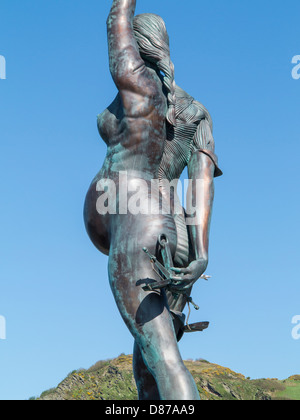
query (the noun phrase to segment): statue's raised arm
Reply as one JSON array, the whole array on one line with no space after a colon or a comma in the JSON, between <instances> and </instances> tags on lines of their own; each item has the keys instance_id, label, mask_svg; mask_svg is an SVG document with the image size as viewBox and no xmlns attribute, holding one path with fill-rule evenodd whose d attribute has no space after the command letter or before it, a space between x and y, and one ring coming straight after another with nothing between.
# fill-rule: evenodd
<instances>
[{"instance_id":1,"label":"statue's raised arm","mask_svg":"<svg viewBox=\"0 0 300 420\"><path fill-rule=\"evenodd\" d=\"M133 32L133 20L136 4L136 0L114 0L107 21L108 44L109 52L109 61L111 74L118 88L126 88L131 80L131 76L135 69L144 64L140 56L135 38Z\"/></svg>"},{"instance_id":2,"label":"statue's raised arm","mask_svg":"<svg viewBox=\"0 0 300 420\"><path fill-rule=\"evenodd\" d=\"M139 100L144 100L155 95L157 90L157 86L146 66L144 61L141 57L136 39L134 34L133 25L133 21L136 4L136 0L114 0L112 7L107 20L108 46L109 52L109 64L112 77L122 97L124 107L128 112L132 111L132 98L128 93L136 94L140 96Z\"/></svg>"},{"instance_id":3,"label":"statue's raised arm","mask_svg":"<svg viewBox=\"0 0 300 420\"><path fill-rule=\"evenodd\" d=\"M145 14L134 17L136 5L136 0L114 0L107 21L108 42L110 71L113 79L122 97L124 109L131 114L136 110L136 107L132 107L132 98L128 93L139 95L134 100L142 101L144 104L149 106L145 108L138 107L142 113L150 114L153 109L157 104L153 100L161 96L161 87L153 75L153 71L149 71L149 67L153 70L155 67L157 74L162 73L162 81L167 95L168 109L165 117L171 125L175 125L175 104L176 100L175 93L174 68L173 64L170 59L169 40L165 25L162 19L158 15Z\"/></svg>"}]
</instances>

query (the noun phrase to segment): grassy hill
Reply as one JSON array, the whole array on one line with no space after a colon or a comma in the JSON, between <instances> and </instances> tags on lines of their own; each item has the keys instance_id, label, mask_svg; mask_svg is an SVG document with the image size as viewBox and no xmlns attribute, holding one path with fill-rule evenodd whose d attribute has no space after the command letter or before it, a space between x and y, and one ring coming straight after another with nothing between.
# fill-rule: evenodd
<instances>
[{"instance_id":1,"label":"grassy hill","mask_svg":"<svg viewBox=\"0 0 300 420\"><path fill-rule=\"evenodd\" d=\"M246 378L241 374L224 367L200 359L195 361L184 361L193 376L197 385L202 400L273 400L277 399L290 400L300 400L300 375L296 375L282 381L275 379L267 379L251 380ZM41 400L137 400L137 392L132 371L132 355L121 355L116 359L99 362L87 370L82 369L71 372L57 387L44 392L36 399Z\"/></svg>"}]
</instances>

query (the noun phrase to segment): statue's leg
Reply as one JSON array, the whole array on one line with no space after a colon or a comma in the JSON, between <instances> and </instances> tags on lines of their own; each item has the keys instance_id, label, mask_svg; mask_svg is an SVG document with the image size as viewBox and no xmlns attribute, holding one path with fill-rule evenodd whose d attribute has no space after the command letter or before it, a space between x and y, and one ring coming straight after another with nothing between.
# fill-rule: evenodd
<instances>
[{"instance_id":1,"label":"statue's leg","mask_svg":"<svg viewBox=\"0 0 300 420\"><path fill-rule=\"evenodd\" d=\"M143 289L144 284L159 280L152 269L148 258L142 251L141 242L126 235L115 235L115 240L111 245L109 264L110 283L117 304L124 321L138 344L141 354L147 368L151 373L158 387L160 398L164 400L197 400L199 396L195 382L183 362L178 347L172 320L164 292L150 292ZM142 238L143 244L151 246L145 234ZM152 248L150 252L155 252L156 242L152 240Z\"/></svg>"},{"instance_id":2,"label":"statue's leg","mask_svg":"<svg viewBox=\"0 0 300 420\"><path fill-rule=\"evenodd\" d=\"M142 357L141 352L138 345L135 340L134 346L133 359L133 368L134 376L138 392L139 400L160 400L160 396L156 382L153 376L146 366Z\"/></svg>"},{"instance_id":3,"label":"statue's leg","mask_svg":"<svg viewBox=\"0 0 300 420\"><path fill-rule=\"evenodd\" d=\"M139 400L159 400L160 398L158 388L155 380L153 376L147 367L142 357L141 352L138 345L135 340L134 346L133 357L133 370L136 384L138 392ZM173 324L175 331L176 336L178 342L182 337L183 333L184 321L177 313L172 312Z\"/></svg>"}]
</instances>

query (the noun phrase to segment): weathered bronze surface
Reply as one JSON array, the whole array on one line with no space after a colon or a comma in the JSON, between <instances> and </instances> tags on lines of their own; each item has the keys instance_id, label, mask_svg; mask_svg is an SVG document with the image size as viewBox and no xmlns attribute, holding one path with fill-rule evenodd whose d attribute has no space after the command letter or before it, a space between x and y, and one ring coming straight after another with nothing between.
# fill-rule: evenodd
<instances>
[{"instance_id":1,"label":"weathered bronze surface","mask_svg":"<svg viewBox=\"0 0 300 420\"><path fill-rule=\"evenodd\" d=\"M190 297L192 286L205 272L208 262L209 229L214 194L213 177L221 175L214 149L214 140L212 136L212 121L206 108L174 83L174 67L170 58L169 39L163 20L158 15L146 14L135 16L136 0L114 0L107 22L110 72L119 92L113 102L98 118L98 127L101 136L107 145L107 153L103 166L92 182L86 197L84 212L86 228L91 240L100 251L109 257L108 264L110 285L117 305L126 325L135 339L134 352L134 372L140 399L185 400L199 400L197 388L192 377L184 365L177 344L183 333L206 329L209 323L193 324L190 329L184 325L183 311L187 303L192 301ZM176 183L186 166L190 179L185 211L178 203ZM155 261L162 267L160 271L155 268ZM173 181L174 189L168 188Z\"/></svg>"}]
</instances>

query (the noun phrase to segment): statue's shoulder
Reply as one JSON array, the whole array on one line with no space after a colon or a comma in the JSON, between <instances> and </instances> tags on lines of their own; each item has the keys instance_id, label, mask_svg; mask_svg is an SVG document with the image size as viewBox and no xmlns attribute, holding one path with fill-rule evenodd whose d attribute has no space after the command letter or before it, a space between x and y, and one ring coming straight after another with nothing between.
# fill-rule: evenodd
<instances>
[{"instance_id":1,"label":"statue's shoulder","mask_svg":"<svg viewBox=\"0 0 300 420\"><path fill-rule=\"evenodd\" d=\"M180 101L189 100L187 101L193 100L195 99L179 86L177 84L175 88L176 99L178 99Z\"/></svg>"},{"instance_id":2,"label":"statue's shoulder","mask_svg":"<svg viewBox=\"0 0 300 420\"><path fill-rule=\"evenodd\" d=\"M176 116L190 123L198 123L209 115L207 110L202 104L180 87L176 85L175 94L176 92Z\"/></svg>"},{"instance_id":3,"label":"statue's shoulder","mask_svg":"<svg viewBox=\"0 0 300 420\"><path fill-rule=\"evenodd\" d=\"M202 121L200 120L206 119L212 131L213 125L211 117L209 112L203 104L193 97L180 87L176 85L176 90L175 88L176 96L176 115L177 117L181 115L181 119L186 117L188 121L196 123Z\"/></svg>"},{"instance_id":4,"label":"statue's shoulder","mask_svg":"<svg viewBox=\"0 0 300 420\"><path fill-rule=\"evenodd\" d=\"M177 118L188 108L193 104L194 98L185 91L180 87L177 84L175 88L176 102L175 108L176 118Z\"/></svg>"}]
</instances>

